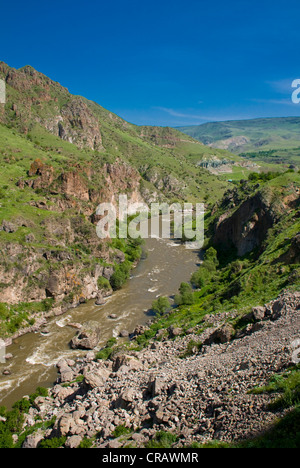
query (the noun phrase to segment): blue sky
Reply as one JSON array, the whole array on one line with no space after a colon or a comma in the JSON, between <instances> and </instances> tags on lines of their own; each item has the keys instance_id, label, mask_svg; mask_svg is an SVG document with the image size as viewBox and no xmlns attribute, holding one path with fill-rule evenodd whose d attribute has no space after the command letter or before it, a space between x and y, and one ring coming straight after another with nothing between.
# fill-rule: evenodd
<instances>
[{"instance_id":1,"label":"blue sky","mask_svg":"<svg viewBox=\"0 0 300 468\"><path fill-rule=\"evenodd\" d=\"M300 30L299 23L300 1L238 0L219 1L195 0L112 1L70 0L43 2L34 0L22 1L17 0L13 2L1 2L0 59L13 67L18 68L28 64L65 86L74 94L82 95L95 101L129 121L136 124L172 126L195 125L208 121L241 119L248 118L300 115L300 105L291 103L292 81L300 77Z\"/></svg>"}]
</instances>

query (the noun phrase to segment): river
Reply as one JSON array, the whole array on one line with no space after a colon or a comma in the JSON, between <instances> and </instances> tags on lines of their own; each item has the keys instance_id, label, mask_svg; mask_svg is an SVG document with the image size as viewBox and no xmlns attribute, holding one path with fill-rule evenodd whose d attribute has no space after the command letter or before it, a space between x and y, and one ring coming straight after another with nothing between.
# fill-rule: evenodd
<instances>
[{"instance_id":1,"label":"river","mask_svg":"<svg viewBox=\"0 0 300 468\"><path fill-rule=\"evenodd\" d=\"M104 346L109 338L118 336L120 331L124 329L132 332L137 324L145 324L149 319L149 312L152 302L157 296L164 295L170 296L176 293L182 281L189 281L192 273L196 270L199 263L199 251L188 249L183 245L170 239L148 238L145 243L146 254L133 271L130 279L122 289L116 292L107 300L106 305L96 306L93 300L68 311L63 315L51 319L47 325L48 334L44 335L40 332L26 334L15 340L12 345L7 348L6 352L14 356L4 364L0 364L0 406L4 405L9 409L14 402L34 392L38 386L51 387L57 378L56 364L61 357L74 359L87 351L71 350L68 344L77 331L66 324L70 322L77 322L81 323L88 320L95 320L100 322L102 331L100 345ZM2 375L3 369L8 369L11 375ZM111 314L115 314L117 319L108 318Z\"/></svg>"}]
</instances>

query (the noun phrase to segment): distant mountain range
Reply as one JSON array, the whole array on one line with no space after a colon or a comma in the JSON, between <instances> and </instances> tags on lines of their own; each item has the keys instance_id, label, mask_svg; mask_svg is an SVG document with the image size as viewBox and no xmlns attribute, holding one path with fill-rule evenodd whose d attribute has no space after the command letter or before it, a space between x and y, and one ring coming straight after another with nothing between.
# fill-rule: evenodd
<instances>
[{"instance_id":1,"label":"distant mountain range","mask_svg":"<svg viewBox=\"0 0 300 468\"><path fill-rule=\"evenodd\" d=\"M295 164L300 164L300 117L283 117L281 118L264 118L248 120L216 122L207 123L196 126L178 127L177 129L198 140L204 144L214 148L223 149L247 157L274 163Z\"/></svg>"}]
</instances>

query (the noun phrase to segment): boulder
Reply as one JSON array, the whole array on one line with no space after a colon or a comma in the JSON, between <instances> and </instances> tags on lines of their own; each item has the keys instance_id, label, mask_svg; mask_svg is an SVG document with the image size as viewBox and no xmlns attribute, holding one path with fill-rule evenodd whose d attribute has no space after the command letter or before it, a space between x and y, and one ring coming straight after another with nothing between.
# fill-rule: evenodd
<instances>
[{"instance_id":1,"label":"boulder","mask_svg":"<svg viewBox=\"0 0 300 468\"><path fill-rule=\"evenodd\" d=\"M57 385L53 388L52 392L54 397L61 403L65 402L68 398L69 397L74 394L74 389L70 387L62 387L61 385Z\"/></svg>"},{"instance_id":2,"label":"boulder","mask_svg":"<svg viewBox=\"0 0 300 468\"><path fill-rule=\"evenodd\" d=\"M136 401L138 401L142 400L142 395L140 391L139 391L135 388L128 388L122 392L117 401L117 407L124 409L127 409L129 405L130 405Z\"/></svg>"},{"instance_id":3,"label":"boulder","mask_svg":"<svg viewBox=\"0 0 300 468\"><path fill-rule=\"evenodd\" d=\"M203 343L205 345L209 345L213 343L222 344L223 344L230 341L233 337L235 332L234 328L230 325L225 323L223 326L215 330Z\"/></svg>"},{"instance_id":4,"label":"boulder","mask_svg":"<svg viewBox=\"0 0 300 468\"><path fill-rule=\"evenodd\" d=\"M28 435L22 445L22 448L28 448L32 449L33 448L37 448L40 442L44 438L42 433L40 432L35 432L35 433Z\"/></svg>"},{"instance_id":5,"label":"boulder","mask_svg":"<svg viewBox=\"0 0 300 468\"><path fill-rule=\"evenodd\" d=\"M111 440L106 444L105 448L114 449L118 449L122 447L122 443L121 443L117 440Z\"/></svg>"},{"instance_id":6,"label":"boulder","mask_svg":"<svg viewBox=\"0 0 300 468\"><path fill-rule=\"evenodd\" d=\"M252 312L253 319L256 321L260 321L264 319L266 311L266 307L256 306L258 307L253 307Z\"/></svg>"},{"instance_id":7,"label":"boulder","mask_svg":"<svg viewBox=\"0 0 300 468\"><path fill-rule=\"evenodd\" d=\"M151 392L152 397L156 397L156 396L160 395L165 388L166 387L166 383L163 379L159 377L155 377L153 381L153 379L150 379L148 385L148 390L150 394Z\"/></svg>"},{"instance_id":8,"label":"boulder","mask_svg":"<svg viewBox=\"0 0 300 468\"><path fill-rule=\"evenodd\" d=\"M72 416L73 415L67 414L65 414L59 419L57 427L58 427L59 435L63 437L69 435L74 435L76 430L76 425L75 421Z\"/></svg>"},{"instance_id":9,"label":"boulder","mask_svg":"<svg viewBox=\"0 0 300 468\"><path fill-rule=\"evenodd\" d=\"M74 373L71 368L66 368L61 372L60 379L62 383L71 382L74 378Z\"/></svg>"},{"instance_id":10,"label":"boulder","mask_svg":"<svg viewBox=\"0 0 300 468\"><path fill-rule=\"evenodd\" d=\"M60 378L62 383L72 381L74 378L74 373L70 366L69 367L70 361L68 362L64 359L60 359L60 360L56 365L60 374Z\"/></svg>"},{"instance_id":11,"label":"boulder","mask_svg":"<svg viewBox=\"0 0 300 468\"><path fill-rule=\"evenodd\" d=\"M109 377L110 376L110 372L103 368L101 368L94 371L91 371L86 374L85 375L85 384L92 389L94 388L101 387L103 386Z\"/></svg>"},{"instance_id":12,"label":"boulder","mask_svg":"<svg viewBox=\"0 0 300 468\"><path fill-rule=\"evenodd\" d=\"M68 438L66 442L65 445L66 448L78 448L82 440L82 437L77 435L74 435L69 437Z\"/></svg>"},{"instance_id":13,"label":"boulder","mask_svg":"<svg viewBox=\"0 0 300 468\"><path fill-rule=\"evenodd\" d=\"M181 329L183 328L176 327L172 325L168 329L170 338L174 338L181 335L183 330Z\"/></svg>"},{"instance_id":14,"label":"boulder","mask_svg":"<svg viewBox=\"0 0 300 468\"><path fill-rule=\"evenodd\" d=\"M79 323L73 322L71 322L66 325L72 328L74 328L78 330L82 328L82 325Z\"/></svg>"},{"instance_id":15,"label":"boulder","mask_svg":"<svg viewBox=\"0 0 300 468\"><path fill-rule=\"evenodd\" d=\"M104 305L106 301L105 300L101 292L98 292L95 303L95 305Z\"/></svg>"},{"instance_id":16,"label":"boulder","mask_svg":"<svg viewBox=\"0 0 300 468\"><path fill-rule=\"evenodd\" d=\"M280 318L284 309L286 308L286 304L283 298L280 298L274 302L272 306L271 319L272 320L276 320Z\"/></svg>"},{"instance_id":17,"label":"boulder","mask_svg":"<svg viewBox=\"0 0 300 468\"><path fill-rule=\"evenodd\" d=\"M103 277L107 279L108 280L110 280L111 276L113 275L114 271L113 267L105 267L103 271Z\"/></svg>"},{"instance_id":18,"label":"boulder","mask_svg":"<svg viewBox=\"0 0 300 468\"><path fill-rule=\"evenodd\" d=\"M139 360L132 356L123 354L125 355L116 355L113 361L113 371L116 372L125 366L129 368L130 370L135 371L141 370L145 368L144 367L143 365Z\"/></svg>"},{"instance_id":19,"label":"boulder","mask_svg":"<svg viewBox=\"0 0 300 468\"><path fill-rule=\"evenodd\" d=\"M95 321L88 321L83 324L81 329L75 336L71 341L70 345L72 349L85 349L89 350L93 349L98 345L100 338L100 332L101 332L99 323Z\"/></svg>"}]
</instances>

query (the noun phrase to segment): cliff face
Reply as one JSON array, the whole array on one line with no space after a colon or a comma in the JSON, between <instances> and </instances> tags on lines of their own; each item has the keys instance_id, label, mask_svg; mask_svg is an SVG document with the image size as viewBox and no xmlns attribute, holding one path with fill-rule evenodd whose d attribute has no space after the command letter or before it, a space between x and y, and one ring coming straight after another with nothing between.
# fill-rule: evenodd
<instances>
[{"instance_id":1,"label":"cliff face","mask_svg":"<svg viewBox=\"0 0 300 468\"><path fill-rule=\"evenodd\" d=\"M268 232L282 217L290 212L295 208L295 204L299 203L299 189L292 184L280 190L270 187L259 189L259 185L252 188L246 183L239 191L235 189L227 192L222 200L216 210L220 210L222 214L216 217L213 229L212 241L214 246L220 251L225 252L231 249L235 249L238 256L242 257L256 248L261 246L266 237ZM296 237L290 255L293 258L297 256L296 250L297 240ZM287 191L290 196L285 196Z\"/></svg>"},{"instance_id":2,"label":"cliff face","mask_svg":"<svg viewBox=\"0 0 300 468\"><path fill-rule=\"evenodd\" d=\"M26 185L34 190L39 189L54 195L62 194L66 201L74 201L74 205L80 201L87 202L85 209L85 214L92 213L96 208L99 203L105 202L112 203L116 206L118 193L127 193L130 200L137 201L143 201L140 191L140 186L141 176L134 168L123 162L118 160L114 163L106 163L100 170L96 169L90 164L83 166L78 163L69 168L69 170L56 170L51 166L42 162L40 159L36 159L31 165L28 173L28 177L23 177L17 181L17 186L23 189ZM61 209L61 198L55 207L59 212Z\"/></svg>"},{"instance_id":3,"label":"cliff face","mask_svg":"<svg viewBox=\"0 0 300 468\"><path fill-rule=\"evenodd\" d=\"M108 242L99 239L96 233L97 216L95 215L98 204L102 202L109 202L117 206L118 193L127 193L129 202L143 201L140 192L140 175L136 170L121 161L105 164L100 173L90 165L83 166L78 163L68 171L55 168L37 159L30 165L27 175L16 181L16 188L21 191L32 190L32 195L39 191L41 200L30 202L37 217L30 220L21 215L2 222L0 229L5 235L5 241L0 243L1 254L0 277L0 302L8 304L17 304L21 302L37 302L52 298L56 314L100 294L106 295L109 291L103 289L98 281L101 276L109 280L114 272L115 265L125 261L124 253L111 247Z\"/></svg>"},{"instance_id":4,"label":"cliff face","mask_svg":"<svg viewBox=\"0 0 300 468\"><path fill-rule=\"evenodd\" d=\"M58 136L63 140L76 144L80 148L88 147L93 150L103 150L99 121L90 109L83 98L71 95L68 90L48 78L31 67L27 66L19 70L12 69L3 63L0 63L0 72L6 83L11 89L8 93L8 98L10 101L10 111L1 116L1 122L6 123L13 121L21 126L22 130L26 133L34 123L39 124L52 134Z\"/></svg>"},{"instance_id":5,"label":"cliff face","mask_svg":"<svg viewBox=\"0 0 300 468\"><path fill-rule=\"evenodd\" d=\"M276 217L271 208L262 197L261 193L259 193L243 202L233 214L226 213L217 220L213 240L214 245L224 250L234 247L237 251L238 256L242 256L250 252L257 247L261 245L269 228L273 226Z\"/></svg>"}]
</instances>

